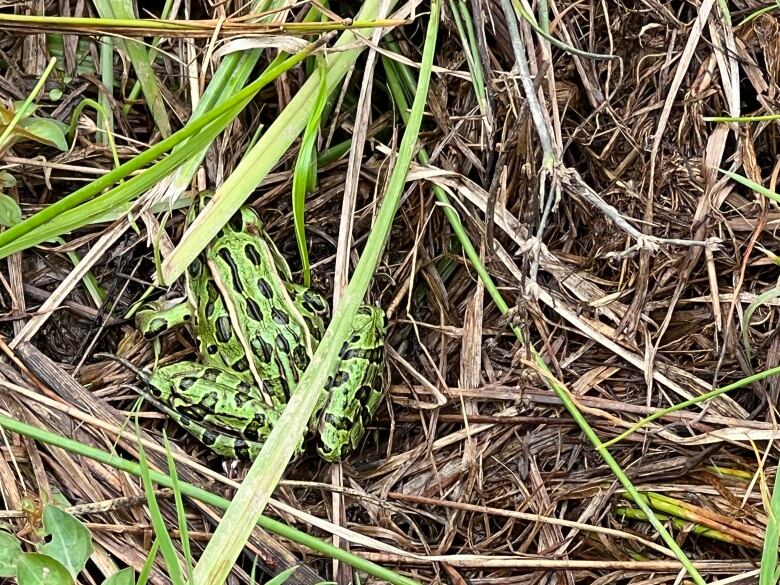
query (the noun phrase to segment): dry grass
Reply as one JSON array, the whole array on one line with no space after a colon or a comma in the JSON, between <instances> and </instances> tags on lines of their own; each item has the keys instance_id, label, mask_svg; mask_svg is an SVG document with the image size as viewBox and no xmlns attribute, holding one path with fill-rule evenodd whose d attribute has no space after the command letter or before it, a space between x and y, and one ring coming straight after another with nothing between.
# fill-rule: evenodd
<instances>
[{"instance_id":1,"label":"dry grass","mask_svg":"<svg viewBox=\"0 0 780 585\"><path fill-rule=\"evenodd\" d=\"M513 316L606 441L646 414L780 363L777 299L757 309L750 322L751 360L742 345L743 313L756 296L777 286L778 270L765 251L778 253L776 206L723 178L716 168L729 168L774 189L779 169L777 122L735 126L705 122L702 116L780 112L780 11L769 12L740 27L735 25L762 5L753 0L731 3L733 27L711 2L551 3L551 35L584 50L621 58L596 61L546 47L526 26L520 29L558 161L550 181L560 189L548 216L544 216L550 182L540 185L542 153L534 121L514 67L514 53L499 1L474 1L476 30L484 32L479 57L487 69L490 118L481 117L449 6L445 6L436 65L447 70L434 77L422 136L432 163L413 172L457 192L457 210L514 309ZM680 569L645 522L624 518L617 509L627 504L613 476L527 362L527 348L518 344L464 259L425 179L411 184L395 224L388 253L373 282L373 297L390 313L390 393L362 449L344 464L341 486L312 452L291 467L274 497L291 508L272 512L295 526L326 536L292 509L348 527L366 538L351 549L427 583L672 583ZM152 364L152 349L122 317L155 275L146 233L151 220L120 236L92 267L108 298L99 309L80 285L47 314L31 344L14 337L73 268L64 251L75 248L82 256L103 233L105 223L70 235L67 247L45 246L12 256L2 266L2 408L13 416L109 449L135 398L120 386L135 380L115 364L92 360L95 350L113 350L140 365ZM761 492L777 463L775 413L780 385L771 379L700 408L674 413L611 449L638 489L687 502L691 521L673 529L680 545L710 581L756 570L766 519ZM109 557L140 569L150 544L151 529L139 503L140 482L84 459L11 436L0 460L0 480L9 521L21 531L23 498L62 492L72 504L106 503L83 514L104 551L92 559L97 573ZM0 162L19 182L12 192L27 215L113 166L111 151L97 141L93 126L83 123L73 150L65 154L27 142L16 144ZM306 206L316 289L331 292L341 201L349 166L346 156L320 170L318 189ZM358 236L370 230L374 190L387 179L388 150L394 147L392 106L378 65L354 222ZM259 123L270 122L304 79L296 69L244 114L213 146L200 181L217 184L235 167ZM40 36L5 35L0 38L0 98L23 100L48 58ZM260 186L252 200L288 258L296 258L289 198L292 155ZM174 121L191 109L182 64L193 45L200 69L209 41L164 40L156 69ZM66 36L64 65L71 78L49 81L64 92L57 104L41 99L44 114L64 121L81 98L98 94L99 76L76 72L76 38ZM172 424L166 428L183 450L181 477L229 495L235 485L220 473L221 463ZM308 566L290 581L310 583L330 575L331 564L257 531L252 543L270 571L302 558ZM142 104L116 117L117 144L123 160L158 138ZM322 149L351 136L355 99L347 98L325 129ZM193 504L191 533L196 551L213 527L214 511ZM393 33L406 57L419 61L420 25L410 24ZM173 360L192 353L193 344L186 332L165 335L161 353ZM48 15L68 5L72 15L87 16L81 2L46 3ZM165 227L173 243L181 237L183 216L174 214ZM144 425L153 441L165 423L151 411ZM351 74L349 97L364 83L360 66ZM725 542L691 530L699 525L727 535ZM695 25L697 10L712 8L700 35ZM221 18L202 3L194 3L198 18ZM333 493L345 495L341 517L333 517ZM117 446L135 454L132 435ZM116 80L132 74L117 60ZM355 7L343 5L332 10L348 17ZM418 556L399 557L387 544ZM91 38L89 55L97 60L97 43ZM170 500L162 508L175 521Z\"/></svg>"}]
</instances>

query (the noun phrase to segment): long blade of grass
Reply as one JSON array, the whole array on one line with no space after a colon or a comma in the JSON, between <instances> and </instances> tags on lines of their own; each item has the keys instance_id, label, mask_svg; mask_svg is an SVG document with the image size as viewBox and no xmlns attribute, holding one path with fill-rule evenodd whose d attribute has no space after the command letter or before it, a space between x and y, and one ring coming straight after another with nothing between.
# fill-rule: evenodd
<instances>
[{"instance_id":1,"label":"long blade of grass","mask_svg":"<svg viewBox=\"0 0 780 585\"><path fill-rule=\"evenodd\" d=\"M707 401L730 391L745 387L755 382L780 374L780 366L746 377L733 383L697 396L693 398L676 404L654 413L640 420L624 432L610 440L602 443L602 448L606 449L623 440L647 425L652 422L669 414L696 404Z\"/></svg>"},{"instance_id":2,"label":"long blade of grass","mask_svg":"<svg viewBox=\"0 0 780 585\"><path fill-rule=\"evenodd\" d=\"M326 78L323 74L325 67L323 60L319 58L320 82L319 91L312 114L307 123L301 143L293 175L292 196L292 208L296 239L302 264L303 280L303 285L309 288L311 280L310 265L305 236L305 220L304 216L305 200L307 193L313 189L316 181L316 158L315 154L316 140L319 130L320 122L328 97Z\"/></svg>"},{"instance_id":3,"label":"long blade of grass","mask_svg":"<svg viewBox=\"0 0 780 585\"><path fill-rule=\"evenodd\" d=\"M341 549L334 547L326 542L266 516L258 515L255 520L258 527L329 557L336 558L358 570L395 585L420 585L419 583ZM141 473L140 465L117 456L105 451L0 414L0 428L19 434L110 466L115 469L140 477ZM223 510L230 506L230 501L191 484L180 482L179 486L182 494ZM152 481L161 486L173 488L171 477L151 469L150 474Z\"/></svg>"},{"instance_id":4,"label":"long blade of grass","mask_svg":"<svg viewBox=\"0 0 780 585\"><path fill-rule=\"evenodd\" d=\"M132 107L132 103L137 97L141 91L141 85L137 79L127 97L127 102L123 109L124 114L127 115ZM161 20L167 19L170 15L173 3L173 0L166 0L161 13ZM154 50L149 51L149 64L152 68L160 51ZM159 46L163 39L163 37L159 36L152 39L151 45L154 49Z\"/></svg>"},{"instance_id":5,"label":"long blade of grass","mask_svg":"<svg viewBox=\"0 0 780 585\"><path fill-rule=\"evenodd\" d=\"M137 41L114 38L115 46L124 48L129 57L144 96L147 106L158 129L164 138L171 135L171 127L156 75L151 65L147 51L143 44ZM104 18L117 18L129 21L134 21L135 17L130 0L93 0L100 16ZM99 25L99 19L94 19L93 25Z\"/></svg>"},{"instance_id":6,"label":"long blade of grass","mask_svg":"<svg viewBox=\"0 0 780 585\"><path fill-rule=\"evenodd\" d=\"M341 299L338 309L281 417L267 440L205 550L194 572L194 583L216 583L224 581L252 529L252 519L263 511L289 462L319 399L328 377L335 367L343 341L349 336L352 322L365 295L385 247L402 194L407 174L414 152L425 107L436 45L440 13L440 0L432 0L431 8L421 64L420 78L412 107L385 195L372 230L354 273Z\"/></svg>"},{"instance_id":7,"label":"long blade of grass","mask_svg":"<svg viewBox=\"0 0 780 585\"><path fill-rule=\"evenodd\" d=\"M23 241L22 237L96 196L105 189L143 167L178 144L186 140L197 143L199 134L213 122L217 121L225 127L232 119L257 92L284 72L295 66L314 52L325 41L321 39L300 52L284 60L278 59L255 81L229 99L197 119L187 124L184 128L131 159L117 168L67 196L49 205L26 220L0 233L0 258L47 240L53 236ZM192 153L188 150L180 153L172 153L169 158L157 164L164 165L168 159L183 161ZM156 171L153 177L156 182L160 181L172 168L162 167ZM86 217L81 225L85 225L89 222ZM197 152L196 148L190 147L193 151ZM204 146L198 144L197 148Z\"/></svg>"},{"instance_id":8,"label":"long blade of grass","mask_svg":"<svg viewBox=\"0 0 780 585\"><path fill-rule=\"evenodd\" d=\"M196 108L191 117L191 121L197 120L219 105L219 103L233 96L247 81L251 73L262 55L262 49L256 49L230 54L224 57L200 99ZM171 201L176 199L189 185L207 152L207 147L195 154L175 172L164 194L164 199ZM256 2L252 8L252 13L260 13L267 10L281 8L285 4L284 0L274 0L272 1ZM276 16L262 18L260 22L271 22Z\"/></svg>"},{"instance_id":9,"label":"long blade of grass","mask_svg":"<svg viewBox=\"0 0 780 585\"><path fill-rule=\"evenodd\" d=\"M174 585L183 585L184 579L173 542L168 531L157 501L151 477L151 471L148 464L143 446L140 440L140 434L138 434L139 465L143 484L153 528L167 567L169 576Z\"/></svg>"},{"instance_id":10,"label":"long blade of grass","mask_svg":"<svg viewBox=\"0 0 780 585\"><path fill-rule=\"evenodd\" d=\"M102 86L98 98L98 102L100 106L97 110L97 126L99 130L97 141L100 144L109 144L109 141L113 141L114 121L111 108L111 96L113 96L114 80L113 55L113 45L111 37L102 37L101 40L99 56ZM101 129L105 134L100 134Z\"/></svg>"},{"instance_id":11,"label":"long blade of grass","mask_svg":"<svg viewBox=\"0 0 780 585\"><path fill-rule=\"evenodd\" d=\"M246 200L286 152L303 130L314 108L319 93L320 75L324 72L318 71L316 75L310 77L276 119L252 150L247 153L231 175L216 192L204 209L187 229L179 244L163 263L162 270L166 284L176 280ZM356 42L356 35L371 36L371 29L359 31L349 30L344 32L335 44L337 52L328 57L327 80L328 93L333 92L364 49L364 45ZM357 19L370 19L376 17L380 0L365 0Z\"/></svg>"},{"instance_id":12,"label":"long blade of grass","mask_svg":"<svg viewBox=\"0 0 780 585\"><path fill-rule=\"evenodd\" d=\"M765 533L759 577L759 585L775 585L778 580L778 545L780 538L780 529L778 521L780 517L780 487L778 484L778 471L776 471L771 500L766 511L767 517L767 525Z\"/></svg>"},{"instance_id":13,"label":"long blade of grass","mask_svg":"<svg viewBox=\"0 0 780 585\"><path fill-rule=\"evenodd\" d=\"M166 458L172 485L179 529L181 545L187 571L187 582L192 582L192 570L193 564L189 539L188 527L188 523L184 506L180 484L175 463L168 439L167 433L163 432L164 445L166 450ZM143 448L139 440L139 453Z\"/></svg>"},{"instance_id":14,"label":"long blade of grass","mask_svg":"<svg viewBox=\"0 0 780 585\"><path fill-rule=\"evenodd\" d=\"M777 193L741 175L724 169L719 169L719 171L741 184L766 197L776 202L780 202L780 194Z\"/></svg>"}]
</instances>

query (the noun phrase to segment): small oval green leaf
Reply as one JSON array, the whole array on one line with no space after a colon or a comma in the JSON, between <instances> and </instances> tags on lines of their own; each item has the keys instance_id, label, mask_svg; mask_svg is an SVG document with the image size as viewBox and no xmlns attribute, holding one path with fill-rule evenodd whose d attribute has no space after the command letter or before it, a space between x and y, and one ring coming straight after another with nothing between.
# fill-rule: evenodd
<instances>
[{"instance_id":1,"label":"small oval green leaf","mask_svg":"<svg viewBox=\"0 0 780 585\"><path fill-rule=\"evenodd\" d=\"M0 187L10 188L16 186L16 180L14 176L10 173L6 171L0 171Z\"/></svg>"},{"instance_id":2,"label":"small oval green leaf","mask_svg":"<svg viewBox=\"0 0 780 585\"><path fill-rule=\"evenodd\" d=\"M52 119L30 117L19 121L19 127L26 131L28 136L42 143L56 147L63 151L67 151L68 149L65 133L67 132L67 125Z\"/></svg>"},{"instance_id":3,"label":"small oval green leaf","mask_svg":"<svg viewBox=\"0 0 780 585\"><path fill-rule=\"evenodd\" d=\"M17 566L18 569L17 578L18 585L71 585L74 581L67 569L60 563L52 557L43 554L35 553L24 553L19 556Z\"/></svg>"},{"instance_id":4,"label":"small oval green leaf","mask_svg":"<svg viewBox=\"0 0 780 585\"><path fill-rule=\"evenodd\" d=\"M135 585L135 574L133 568L128 567L121 570L104 580L103 585Z\"/></svg>"},{"instance_id":5,"label":"small oval green leaf","mask_svg":"<svg viewBox=\"0 0 780 585\"><path fill-rule=\"evenodd\" d=\"M45 533L51 535L51 541L39 547L39 551L51 556L63 564L74 578L83 570L92 551L91 533L81 522L71 515L55 506L48 504L44 507L43 522Z\"/></svg>"},{"instance_id":6,"label":"small oval green leaf","mask_svg":"<svg viewBox=\"0 0 780 585\"><path fill-rule=\"evenodd\" d=\"M11 227L21 222L22 218L22 212L17 202L13 198L6 194L0 193L0 225L7 227Z\"/></svg>"}]
</instances>

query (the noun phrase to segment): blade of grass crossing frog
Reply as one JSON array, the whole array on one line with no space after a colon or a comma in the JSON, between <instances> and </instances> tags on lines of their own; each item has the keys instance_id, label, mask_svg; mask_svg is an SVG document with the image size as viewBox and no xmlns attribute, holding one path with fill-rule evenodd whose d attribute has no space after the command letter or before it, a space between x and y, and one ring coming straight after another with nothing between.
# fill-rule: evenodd
<instances>
[{"instance_id":1,"label":"blade of grass crossing frog","mask_svg":"<svg viewBox=\"0 0 780 585\"><path fill-rule=\"evenodd\" d=\"M321 70L317 75L309 78L268 129L252 150L247 153L234 171L221 186L204 210L187 229L180 243L163 264L164 283L169 284L176 280L232 216L284 155L297 137L303 130L315 106L319 90ZM333 47L341 50L331 54L327 62L327 85L329 94L336 88L365 48L364 43L356 43L356 36L370 39L373 29L362 29L344 31ZM365 0L355 20L369 20L377 16L380 0Z\"/></svg>"},{"instance_id":2,"label":"blade of grass crossing frog","mask_svg":"<svg viewBox=\"0 0 780 585\"><path fill-rule=\"evenodd\" d=\"M303 277L303 285L308 288L311 282L311 274L309 258L305 235L305 219L304 215L306 195L313 190L316 182L316 166L312 164L316 161L316 141L319 130L322 115L328 96L326 76L322 74L326 69L325 58L317 56L317 61L320 81L319 90L314 109L306 125L293 175L292 198L293 217L297 244L302 263Z\"/></svg>"},{"instance_id":3,"label":"blade of grass crossing frog","mask_svg":"<svg viewBox=\"0 0 780 585\"><path fill-rule=\"evenodd\" d=\"M257 92L284 72L297 65L321 45L322 41L318 40L302 51L286 59L278 57L259 78L225 102L216 107L196 120L189 123L181 130L123 164L118 168L102 176L80 189L46 207L26 220L0 233L0 259L45 240L35 239L31 242L22 238L38 228L95 197L105 189L151 162L164 153L185 140L192 141L188 149L172 154L158 164L162 165L171 158L179 162L186 159L196 147L198 139L213 122L218 121L224 128ZM170 172L170 168L155 167L153 173L153 182L158 182ZM85 220L75 227L81 227L89 221ZM48 237L54 237L65 232L60 232Z\"/></svg>"},{"instance_id":4,"label":"blade of grass crossing frog","mask_svg":"<svg viewBox=\"0 0 780 585\"><path fill-rule=\"evenodd\" d=\"M262 513L289 462L319 400L321 391L338 360L340 348L347 337L353 320L365 295L385 247L400 200L417 140L426 102L436 43L440 14L440 0L432 0L421 65L420 76L411 113L400 144L396 161L374 228L370 234L353 276L345 291L338 309L299 384L304 391L295 392L277 424L269 436L195 568L194 577L197 583L222 582L227 576L251 532L254 518Z\"/></svg>"}]
</instances>

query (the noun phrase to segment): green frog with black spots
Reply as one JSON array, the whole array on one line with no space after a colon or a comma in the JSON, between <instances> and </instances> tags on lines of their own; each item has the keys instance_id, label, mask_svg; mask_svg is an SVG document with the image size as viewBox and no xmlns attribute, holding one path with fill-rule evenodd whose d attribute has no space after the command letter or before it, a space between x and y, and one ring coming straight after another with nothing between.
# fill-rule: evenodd
<instances>
[{"instance_id":1,"label":"green frog with black spots","mask_svg":"<svg viewBox=\"0 0 780 585\"><path fill-rule=\"evenodd\" d=\"M191 327L198 344L199 361L184 361L160 367L144 377L149 389L142 393L208 447L221 456L254 459L293 392L323 334L329 306L322 296L293 282L289 266L264 229L260 219L250 207L241 208L187 271L187 301L176 305L162 300L144 305L135 316L138 329L149 339L170 328L185 323ZM385 394L384 340L386 323L383 310L370 305L362 305L353 321L352 334L341 349L338 366L328 380L322 400L309 425L317 434L317 452L328 462L337 461L357 447Z\"/></svg>"}]
</instances>

